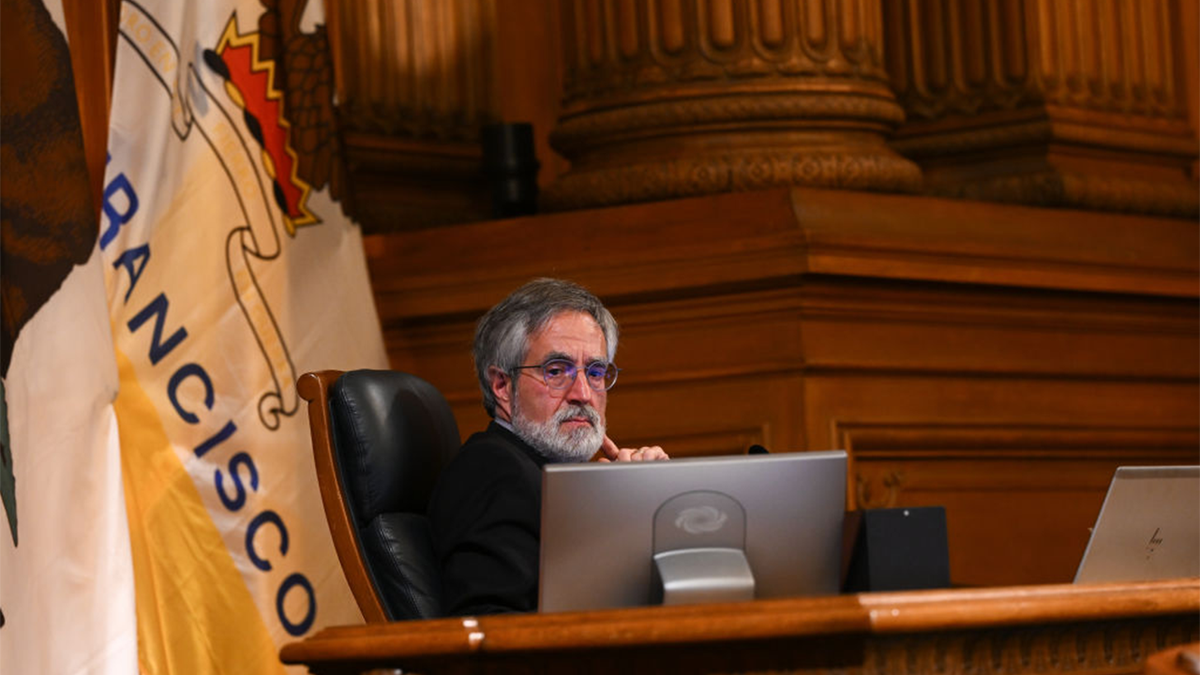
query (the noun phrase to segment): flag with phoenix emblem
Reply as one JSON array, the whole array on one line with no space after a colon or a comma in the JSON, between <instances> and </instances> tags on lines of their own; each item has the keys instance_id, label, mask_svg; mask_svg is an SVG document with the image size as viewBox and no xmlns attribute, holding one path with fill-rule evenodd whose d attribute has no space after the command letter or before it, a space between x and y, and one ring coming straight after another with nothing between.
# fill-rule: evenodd
<instances>
[{"instance_id":1,"label":"flag with phoenix emblem","mask_svg":"<svg viewBox=\"0 0 1200 675\"><path fill-rule=\"evenodd\" d=\"M136 584L140 666L144 672L279 672L278 648L324 625L361 621L334 553L318 494L307 423L295 388L298 375L312 369L386 368L387 362L365 267L360 231L344 213L328 47L319 4L289 1L179 2L175 0L124 0L120 16L100 245L108 274L109 303L121 385L116 399Z\"/></svg>"}]
</instances>

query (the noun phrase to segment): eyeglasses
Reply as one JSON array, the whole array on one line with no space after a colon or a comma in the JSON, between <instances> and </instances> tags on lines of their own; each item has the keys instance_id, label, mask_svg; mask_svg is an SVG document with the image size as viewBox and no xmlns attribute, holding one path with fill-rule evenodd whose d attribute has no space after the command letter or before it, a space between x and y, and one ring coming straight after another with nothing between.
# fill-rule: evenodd
<instances>
[{"instance_id":1,"label":"eyeglasses","mask_svg":"<svg viewBox=\"0 0 1200 675\"><path fill-rule=\"evenodd\" d=\"M528 369L541 369L543 378L548 387L557 390L569 388L575 382L579 369L572 361L561 359L551 359L540 365L524 366L515 367L515 370ZM587 383L593 390L602 391L610 389L615 383L620 369L611 363L597 362L588 363L583 369Z\"/></svg>"}]
</instances>

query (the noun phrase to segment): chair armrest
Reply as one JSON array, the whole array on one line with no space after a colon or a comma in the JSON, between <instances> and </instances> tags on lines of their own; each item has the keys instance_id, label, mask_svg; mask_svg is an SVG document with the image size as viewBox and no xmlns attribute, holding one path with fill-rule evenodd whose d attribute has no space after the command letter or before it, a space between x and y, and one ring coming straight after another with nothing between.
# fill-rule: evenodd
<instances>
[{"instance_id":1,"label":"chair armrest","mask_svg":"<svg viewBox=\"0 0 1200 675\"><path fill-rule=\"evenodd\" d=\"M365 621L369 623L385 622L389 619L374 586L363 555L356 527L349 512L333 444L329 404L329 388L344 372L337 369L306 373L299 378L297 388L301 397L308 402L308 411L316 472L323 505L336 552L344 574Z\"/></svg>"}]
</instances>

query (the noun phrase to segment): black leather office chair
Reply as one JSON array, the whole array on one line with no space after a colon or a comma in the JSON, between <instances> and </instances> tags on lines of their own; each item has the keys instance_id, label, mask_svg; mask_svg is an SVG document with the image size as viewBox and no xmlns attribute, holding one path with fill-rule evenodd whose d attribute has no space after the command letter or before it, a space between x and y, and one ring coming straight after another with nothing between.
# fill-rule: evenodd
<instances>
[{"instance_id":1,"label":"black leather office chair","mask_svg":"<svg viewBox=\"0 0 1200 675\"><path fill-rule=\"evenodd\" d=\"M352 591L366 621L375 622L438 617L441 613L440 575L424 510L438 473L461 444L456 422L444 397L433 386L416 376L396 371L359 370L344 372L331 370L304 374L298 381L298 391L307 402L320 492L337 553Z\"/></svg>"}]
</instances>

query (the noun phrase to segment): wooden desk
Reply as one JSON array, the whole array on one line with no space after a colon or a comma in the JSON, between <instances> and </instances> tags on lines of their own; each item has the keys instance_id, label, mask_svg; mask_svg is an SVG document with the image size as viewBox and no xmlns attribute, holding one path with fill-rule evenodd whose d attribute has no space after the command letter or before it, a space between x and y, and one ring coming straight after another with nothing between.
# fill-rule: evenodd
<instances>
[{"instance_id":1,"label":"wooden desk","mask_svg":"<svg viewBox=\"0 0 1200 675\"><path fill-rule=\"evenodd\" d=\"M1084 585L1057 585L881 593L678 607L659 607L537 615L516 615L332 627L282 649L284 663L307 665L313 673L347 673L382 667L403 668L406 672L449 673L643 673L778 672L880 674L930 673L975 675L1062 672L1098 674L1139 673L1150 654L1200 638L1200 578L1156 582Z\"/></svg>"},{"instance_id":2,"label":"wooden desk","mask_svg":"<svg viewBox=\"0 0 1200 675\"><path fill-rule=\"evenodd\" d=\"M1197 667L1197 659L1200 654L1200 642L1173 647L1150 656L1147 660L1143 675L1195 675L1200 674L1200 667Z\"/></svg>"}]
</instances>

